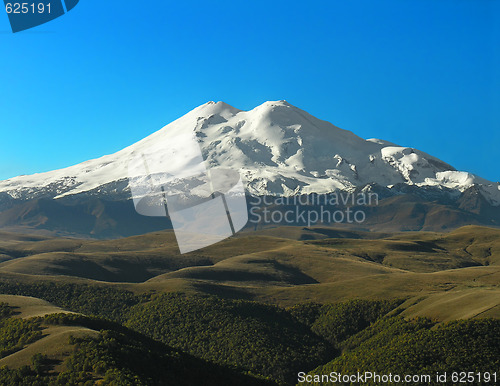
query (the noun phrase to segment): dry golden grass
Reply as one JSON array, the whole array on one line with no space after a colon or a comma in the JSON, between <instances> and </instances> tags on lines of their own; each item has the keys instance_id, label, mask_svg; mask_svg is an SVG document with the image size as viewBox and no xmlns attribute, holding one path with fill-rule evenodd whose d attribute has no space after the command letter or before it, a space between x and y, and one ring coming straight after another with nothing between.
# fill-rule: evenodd
<instances>
[{"instance_id":1,"label":"dry golden grass","mask_svg":"<svg viewBox=\"0 0 500 386\"><path fill-rule=\"evenodd\" d=\"M500 298L496 296L500 281L500 230L469 225L449 233L425 232L407 232L388 234L339 230L321 227L283 227L244 233L207 248L180 256L172 231L159 232L117 240L103 241L18 237L10 241L7 236L0 237L0 253L9 254L9 260L0 263L0 276L23 281L49 280L92 283L97 281L123 287L137 292L156 291L186 291L215 293L224 296L248 298L289 306L303 301L331 302L355 298L375 299L394 298L425 298L420 306L408 310L408 315L421 313L444 319L481 312L485 315L497 315ZM448 296L446 306L441 307L439 293ZM466 291L467 297L450 297L457 291ZM487 296L489 300L481 307L481 295Z\"/></svg>"},{"instance_id":2,"label":"dry golden grass","mask_svg":"<svg viewBox=\"0 0 500 386\"><path fill-rule=\"evenodd\" d=\"M69 312L62 309L53 305L47 301L32 297L21 296L13 295L0 295L0 303L6 303L10 305L8 306L14 307L15 317L26 319L29 318L43 316L50 314L64 312Z\"/></svg>"},{"instance_id":3,"label":"dry golden grass","mask_svg":"<svg viewBox=\"0 0 500 386\"><path fill-rule=\"evenodd\" d=\"M430 317L444 322L458 319L481 318L489 317L500 318L500 307L499 303L500 295L500 288L473 288L456 289L444 292L434 293L427 296L409 299L407 303L408 307L400 315L410 318L422 316ZM401 306L406 307L406 305Z\"/></svg>"}]
</instances>

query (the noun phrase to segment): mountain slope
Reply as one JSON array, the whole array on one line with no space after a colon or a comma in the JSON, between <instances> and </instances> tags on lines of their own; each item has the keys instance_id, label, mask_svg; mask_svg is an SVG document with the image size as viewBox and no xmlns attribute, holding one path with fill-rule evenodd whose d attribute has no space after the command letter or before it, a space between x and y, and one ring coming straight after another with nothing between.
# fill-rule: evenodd
<instances>
[{"instance_id":1,"label":"mountain slope","mask_svg":"<svg viewBox=\"0 0 500 386\"><path fill-rule=\"evenodd\" d=\"M128 186L128 162L137 154L142 152L161 151L163 146L183 133L194 132L200 143L206 160L211 166L238 169L244 178L249 193L258 195L275 194L289 195L301 193L327 193L338 189L348 190L374 183L383 186L402 184L421 186L435 186L462 191L476 184L488 200L496 205L500 204L500 189L498 183L492 183L466 172L458 172L451 166L438 159L418 150L375 139L365 140L348 131L316 118L284 101L266 102L250 111L238 110L222 102L209 102L197 108L144 139L116 153L60 170L28 176L22 176L0 182L0 191L14 198L27 199L46 197L52 198L66 196L101 188L116 194L123 192ZM183 148L185 144L180 143L178 148Z\"/></svg>"}]
</instances>

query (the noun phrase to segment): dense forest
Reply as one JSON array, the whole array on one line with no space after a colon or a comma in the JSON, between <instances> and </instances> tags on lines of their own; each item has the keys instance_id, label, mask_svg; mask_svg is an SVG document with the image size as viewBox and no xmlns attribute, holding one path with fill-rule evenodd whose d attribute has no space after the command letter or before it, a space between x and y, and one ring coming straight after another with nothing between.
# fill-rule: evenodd
<instances>
[{"instance_id":1,"label":"dense forest","mask_svg":"<svg viewBox=\"0 0 500 386\"><path fill-rule=\"evenodd\" d=\"M9 281L0 281L0 294L5 294L29 296L36 297L47 301L55 305L75 312L79 312L91 316L100 316L111 320L120 321L126 320L128 310L134 305L147 298L147 296L140 297L135 295L130 291L125 290L105 285L94 285L71 283L62 283L47 281L42 281L30 283L24 283Z\"/></svg>"},{"instance_id":2,"label":"dense forest","mask_svg":"<svg viewBox=\"0 0 500 386\"><path fill-rule=\"evenodd\" d=\"M374 372L380 374L434 374L469 372L484 374L498 373L500 369L500 320L492 319L454 321L438 325L427 318L420 318L409 321L397 316L380 319L372 325L344 342L344 353L327 364L319 367L309 374L329 374L333 372L344 374L355 374L360 370ZM477 379L473 382L465 382L469 384L479 383ZM440 384L432 377L432 383ZM310 384L326 384L312 382Z\"/></svg>"},{"instance_id":3,"label":"dense forest","mask_svg":"<svg viewBox=\"0 0 500 386\"><path fill-rule=\"evenodd\" d=\"M303 303L286 309L253 301L228 299L213 296L177 293L140 295L115 287L45 282L24 283L2 282L0 286L0 293L34 296L80 314L55 314L27 319L17 319L15 309L4 303L0 304L0 357L5 357L42 338L44 329L50 326L81 326L97 331L96 336L72 337L68 343L72 349L60 371L55 371L51 358L39 353L33 356L30 364L14 369L0 368L0 384L25 385L88 385L97 383L104 385L270 385L274 384L291 385L298 383L298 373L325 374L335 371L344 373L355 372L359 370L414 374L457 370L498 372L500 368L500 319L465 320L441 324L426 318L407 320L394 311L404 300L354 300L333 304Z\"/></svg>"},{"instance_id":4,"label":"dense forest","mask_svg":"<svg viewBox=\"0 0 500 386\"><path fill-rule=\"evenodd\" d=\"M298 369L303 368L313 368L318 363L323 363L333 356L332 348L327 341L316 335L288 312L277 307L241 300L220 299L210 296L187 297L181 294L166 294L155 297L150 302L133 307L127 326L172 346L197 356L217 363L240 367L245 370L260 374L284 382L292 382Z\"/></svg>"}]
</instances>

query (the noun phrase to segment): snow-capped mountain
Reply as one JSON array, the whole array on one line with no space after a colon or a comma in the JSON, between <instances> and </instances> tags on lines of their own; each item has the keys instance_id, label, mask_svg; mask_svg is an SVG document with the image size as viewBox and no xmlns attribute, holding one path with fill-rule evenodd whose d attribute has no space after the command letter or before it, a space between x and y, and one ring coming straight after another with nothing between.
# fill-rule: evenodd
<instances>
[{"instance_id":1,"label":"snow-capped mountain","mask_svg":"<svg viewBox=\"0 0 500 386\"><path fill-rule=\"evenodd\" d=\"M500 206L500 185L466 172L457 171L451 166L436 158L418 150L377 139L363 139L349 131L341 129L328 122L318 119L285 101L266 102L250 111L242 111L222 102L207 102L142 140L116 153L59 170L27 176L21 176L0 182L0 192L16 200L28 200L42 197L53 198L66 197L86 192L97 194L104 191L123 195L128 189L128 163L134 156L155 147L161 152L161 144L178 137L179 132L193 131L200 144L206 161L211 167L221 167L239 171L249 193L256 195L286 195L331 192L337 190L351 191L372 184L390 188L401 184L417 187L434 187L459 194L472 187L477 187L491 205Z\"/></svg>"}]
</instances>

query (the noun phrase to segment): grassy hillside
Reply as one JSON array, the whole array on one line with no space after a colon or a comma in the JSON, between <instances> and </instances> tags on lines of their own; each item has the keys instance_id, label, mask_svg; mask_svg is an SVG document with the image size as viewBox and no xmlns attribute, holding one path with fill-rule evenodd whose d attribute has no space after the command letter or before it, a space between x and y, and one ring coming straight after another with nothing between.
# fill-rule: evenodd
<instances>
[{"instance_id":1,"label":"grassy hillside","mask_svg":"<svg viewBox=\"0 0 500 386\"><path fill-rule=\"evenodd\" d=\"M396 273L400 271L422 273L429 273L460 268L498 266L500 262L500 230L471 226L458 229L450 233L414 232L392 234L340 231L324 228L276 228L251 234L245 233L236 238L229 239L210 247L184 255L179 255L172 232L161 232L119 240L101 241L44 238L38 237L13 239L7 234L0 234L0 253L2 257L0 272L33 275L65 275L103 281L139 283L156 277L156 281L176 278L211 281L287 284L306 284L331 282L336 279L334 271L348 272L350 266L360 273ZM309 264L314 258L314 265Z\"/></svg>"},{"instance_id":2,"label":"grassy hillside","mask_svg":"<svg viewBox=\"0 0 500 386\"><path fill-rule=\"evenodd\" d=\"M177 291L209 294L229 298L252 300L284 306L291 306L300 302L330 303L352 299L412 299L412 309L407 312L408 316L427 316L444 320L459 318L497 316L500 311L498 296L500 277L500 230L469 225L449 233L413 232L391 234L341 230L322 227L283 227L242 234L212 246L184 255L179 255L173 234L167 231L109 241L62 239L38 236L23 236L0 233L0 252L5 260L0 265L0 290L5 293L37 296L62 307L71 306L87 314L117 318L123 311L114 300L117 295L129 305L137 304L143 294ZM85 300L86 292L95 290L102 294L103 301Z\"/></svg>"},{"instance_id":3,"label":"grassy hillside","mask_svg":"<svg viewBox=\"0 0 500 386\"><path fill-rule=\"evenodd\" d=\"M33 356L40 353L50 356L54 365L57 369L60 363L68 356L71 349L68 343L69 336L94 336L98 332L81 326L50 326L45 323L42 318L53 313L62 313L62 309L40 299L32 297L9 295L0 295L1 304L0 309L3 316L1 321L2 351L0 358L0 367L8 367L12 369L18 369L30 363Z\"/></svg>"}]
</instances>

